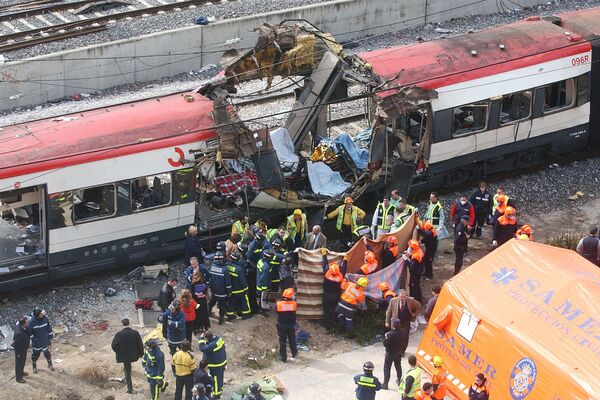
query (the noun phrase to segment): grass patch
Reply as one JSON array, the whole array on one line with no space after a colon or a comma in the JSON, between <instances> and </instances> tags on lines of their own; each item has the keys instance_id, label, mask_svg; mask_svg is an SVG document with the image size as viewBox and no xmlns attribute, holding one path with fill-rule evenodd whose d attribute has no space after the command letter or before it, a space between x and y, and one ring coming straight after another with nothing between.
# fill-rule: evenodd
<instances>
[{"instance_id":1,"label":"grass patch","mask_svg":"<svg viewBox=\"0 0 600 400\"><path fill-rule=\"evenodd\" d=\"M106 366L99 364L90 364L85 367L79 372L79 377L86 382L93 385L102 387L101 386L105 385L109 380L109 376L108 369Z\"/></svg>"},{"instance_id":2,"label":"grass patch","mask_svg":"<svg viewBox=\"0 0 600 400\"><path fill-rule=\"evenodd\" d=\"M576 233L571 233L567 232L562 234L555 235L549 238L545 239L544 243L552 246L574 250L575 250L578 243L581 238L586 236L584 234Z\"/></svg>"},{"instance_id":3,"label":"grass patch","mask_svg":"<svg viewBox=\"0 0 600 400\"><path fill-rule=\"evenodd\" d=\"M372 342L376 335L384 333L385 317L386 309L377 309L377 305L371 302L367 302L367 310L363 312L356 312L354 320L354 328L355 340L363 345L366 345Z\"/></svg>"},{"instance_id":4,"label":"grass patch","mask_svg":"<svg viewBox=\"0 0 600 400\"><path fill-rule=\"evenodd\" d=\"M276 359L277 354L278 354L277 350L274 352L268 349L261 355L255 355L252 353L248 353L243 356L244 361L241 363L246 367L255 370L261 370L269 368L273 363Z\"/></svg>"}]
</instances>

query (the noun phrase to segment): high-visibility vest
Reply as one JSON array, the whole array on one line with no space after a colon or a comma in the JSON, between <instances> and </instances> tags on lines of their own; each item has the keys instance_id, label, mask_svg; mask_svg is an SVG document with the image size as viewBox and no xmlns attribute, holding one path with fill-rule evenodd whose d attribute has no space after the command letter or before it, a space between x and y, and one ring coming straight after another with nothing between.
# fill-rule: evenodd
<instances>
[{"instance_id":1,"label":"high-visibility vest","mask_svg":"<svg viewBox=\"0 0 600 400\"><path fill-rule=\"evenodd\" d=\"M493 197L493 211L494 209L495 211L499 204L497 200L498 196L498 194L495 194ZM506 199L505 203L503 204L507 205L509 200L510 199L508 195L504 195Z\"/></svg>"},{"instance_id":2,"label":"high-visibility vest","mask_svg":"<svg viewBox=\"0 0 600 400\"><path fill-rule=\"evenodd\" d=\"M365 297L363 290L358 288L356 284L349 282L344 283L341 288L345 290L339 298L349 304L357 306L359 302L360 303L364 301Z\"/></svg>"},{"instance_id":3,"label":"high-visibility vest","mask_svg":"<svg viewBox=\"0 0 600 400\"><path fill-rule=\"evenodd\" d=\"M333 282L337 282L341 283L343 279L343 277L341 273L335 274L332 273L331 270L327 270L325 274L325 279L326 279Z\"/></svg>"},{"instance_id":4,"label":"high-visibility vest","mask_svg":"<svg viewBox=\"0 0 600 400\"><path fill-rule=\"evenodd\" d=\"M387 216L390 212L391 209L393 213L394 205L393 207L390 203L386 209L383 204L384 203L378 203L376 210L377 210L377 228L380 229L388 229L391 227L387 224L386 219Z\"/></svg>"},{"instance_id":5,"label":"high-visibility vest","mask_svg":"<svg viewBox=\"0 0 600 400\"><path fill-rule=\"evenodd\" d=\"M298 232L297 225L293 215L287 217L287 225L286 230L290 238L294 239ZM301 224L300 235L303 239L307 229L307 223L306 214L302 212L301 217Z\"/></svg>"},{"instance_id":6,"label":"high-visibility vest","mask_svg":"<svg viewBox=\"0 0 600 400\"><path fill-rule=\"evenodd\" d=\"M242 237L244 237L247 233L249 229L249 224L245 224L245 226L239 219L232 224L232 227L231 234L237 233Z\"/></svg>"},{"instance_id":7,"label":"high-visibility vest","mask_svg":"<svg viewBox=\"0 0 600 400\"><path fill-rule=\"evenodd\" d=\"M338 212L336 224L336 229L341 231L344 217L345 209L345 205L342 205L338 207ZM356 206L352 206L351 217L351 221L352 223L351 228L353 231L353 228L357 225L358 213L357 208Z\"/></svg>"},{"instance_id":8,"label":"high-visibility vest","mask_svg":"<svg viewBox=\"0 0 600 400\"><path fill-rule=\"evenodd\" d=\"M424 256L424 252L420 249L415 250L417 251L413 251L413 252L411 255L411 259L415 259L419 262L421 262Z\"/></svg>"},{"instance_id":9,"label":"high-visibility vest","mask_svg":"<svg viewBox=\"0 0 600 400\"><path fill-rule=\"evenodd\" d=\"M421 389L418 389L415 393L414 400L431 400L431 396L430 396L425 392Z\"/></svg>"},{"instance_id":10,"label":"high-visibility vest","mask_svg":"<svg viewBox=\"0 0 600 400\"><path fill-rule=\"evenodd\" d=\"M406 372L406 373L402 378L398 391L401 395L405 393L406 380L409 376L413 377L414 381L411 387L410 392L406 394L408 398L414 397L415 393L417 389L421 388L421 378L422 370L418 367L416 367Z\"/></svg>"},{"instance_id":11,"label":"high-visibility vest","mask_svg":"<svg viewBox=\"0 0 600 400\"><path fill-rule=\"evenodd\" d=\"M297 309L297 302L293 300L285 300L283 301L278 301L276 304L276 308L277 312L295 312Z\"/></svg>"},{"instance_id":12,"label":"high-visibility vest","mask_svg":"<svg viewBox=\"0 0 600 400\"><path fill-rule=\"evenodd\" d=\"M364 263L360 268L363 274L367 275L372 273L377 269L378 265L377 261L372 262L374 263Z\"/></svg>"},{"instance_id":13,"label":"high-visibility vest","mask_svg":"<svg viewBox=\"0 0 600 400\"><path fill-rule=\"evenodd\" d=\"M442 206L439 201L438 202L434 204L430 203L426 214L424 219L431 221L432 224L434 228L439 229L440 221L440 213L442 209Z\"/></svg>"},{"instance_id":14,"label":"high-visibility vest","mask_svg":"<svg viewBox=\"0 0 600 400\"><path fill-rule=\"evenodd\" d=\"M433 396L437 399L443 399L446 395L447 389L446 384L446 380L448 373L444 367L436 367L435 372L432 377L431 382L433 385L437 384L438 386L437 390L434 392Z\"/></svg>"},{"instance_id":15,"label":"high-visibility vest","mask_svg":"<svg viewBox=\"0 0 600 400\"><path fill-rule=\"evenodd\" d=\"M399 213L396 220L396 224L398 227L404 224L410 215L412 215L415 209L415 207L411 205L407 204L402 212Z\"/></svg>"}]
</instances>

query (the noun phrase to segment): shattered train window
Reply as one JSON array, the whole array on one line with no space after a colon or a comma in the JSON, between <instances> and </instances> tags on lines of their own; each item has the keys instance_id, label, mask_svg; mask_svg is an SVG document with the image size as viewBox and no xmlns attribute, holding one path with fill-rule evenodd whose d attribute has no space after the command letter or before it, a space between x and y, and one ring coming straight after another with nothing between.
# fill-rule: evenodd
<instances>
[{"instance_id":1,"label":"shattered train window","mask_svg":"<svg viewBox=\"0 0 600 400\"><path fill-rule=\"evenodd\" d=\"M479 102L454 108L453 113L453 135L454 137L485 130L487 124L488 102Z\"/></svg>"}]
</instances>

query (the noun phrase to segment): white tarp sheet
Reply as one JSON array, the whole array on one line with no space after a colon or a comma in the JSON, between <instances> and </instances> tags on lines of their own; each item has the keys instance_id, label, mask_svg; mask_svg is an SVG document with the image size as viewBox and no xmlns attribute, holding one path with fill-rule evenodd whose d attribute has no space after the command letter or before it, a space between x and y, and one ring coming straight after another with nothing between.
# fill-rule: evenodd
<instances>
[{"instance_id":1,"label":"white tarp sheet","mask_svg":"<svg viewBox=\"0 0 600 400\"><path fill-rule=\"evenodd\" d=\"M317 194L334 197L346 191L351 185L351 184L343 180L339 172L335 172L323 162L315 162L307 161L307 167L309 179L313 192Z\"/></svg>"}]
</instances>

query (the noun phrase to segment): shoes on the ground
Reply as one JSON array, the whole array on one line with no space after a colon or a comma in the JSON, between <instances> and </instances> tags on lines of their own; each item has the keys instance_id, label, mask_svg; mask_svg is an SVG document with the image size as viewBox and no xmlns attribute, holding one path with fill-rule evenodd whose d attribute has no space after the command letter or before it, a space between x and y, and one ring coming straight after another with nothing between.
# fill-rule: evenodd
<instances>
[{"instance_id":1,"label":"shoes on the ground","mask_svg":"<svg viewBox=\"0 0 600 400\"><path fill-rule=\"evenodd\" d=\"M161 392L164 392L167 388L169 385L169 383L168 382L164 382L162 387L160 388Z\"/></svg>"},{"instance_id":2,"label":"shoes on the ground","mask_svg":"<svg viewBox=\"0 0 600 400\"><path fill-rule=\"evenodd\" d=\"M417 322L422 325L426 325L427 323L427 321L423 315L418 315L417 318Z\"/></svg>"},{"instance_id":3,"label":"shoes on the ground","mask_svg":"<svg viewBox=\"0 0 600 400\"><path fill-rule=\"evenodd\" d=\"M410 332L411 334L417 332L418 328L418 324L415 320L414 322L411 322Z\"/></svg>"},{"instance_id":4,"label":"shoes on the ground","mask_svg":"<svg viewBox=\"0 0 600 400\"><path fill-rule=\"evenodd\" d=\"M288 361L286 359L282 359L280 355L277 355L277 360L282 362L285 363Z\"/></svg>"},{"instance_id":5,"label":"shoes on the ground","mask_svg":"<svg viewBox=\"0 0 600 400\"><path fill-rule=\"evenodd\" d=\"M26 372L23 372L22 375L24 376L28 376L30 375Z\"/></svg>"},{"instance_id":6,"label":"shoes on the ground","mask_svg":"<svg viewBox=\"0 0 600 400\"><path fill-rule=\"evenodd\" d=\"M17 379L16 382L21 383L27 383L27 381L25 379L21 378L19 379Z\"/></svg>"},{"instance_id":7,"label":"shoes on the ground","mask_svg":"<svg viewBox=\"0 0 600 400\"><path fill-rule=\"evenodd\" d=\"M382 385L382 389L384 390L388 390L389 388L387 383L383 383Z\"/></svg>"}]
</instances>

